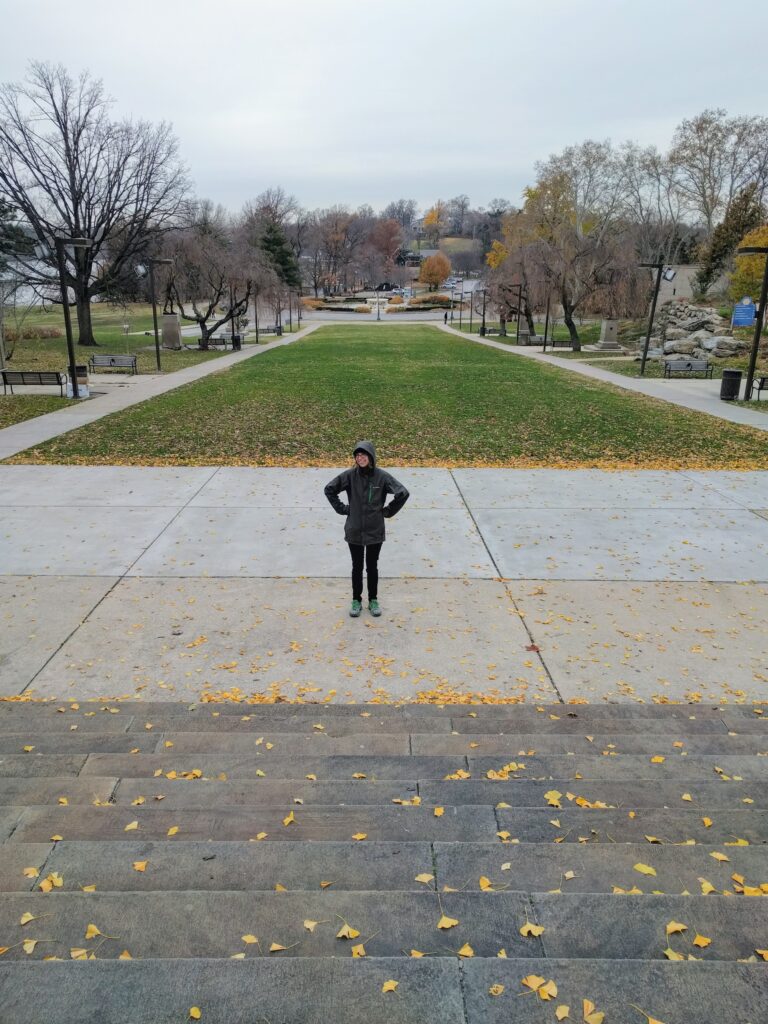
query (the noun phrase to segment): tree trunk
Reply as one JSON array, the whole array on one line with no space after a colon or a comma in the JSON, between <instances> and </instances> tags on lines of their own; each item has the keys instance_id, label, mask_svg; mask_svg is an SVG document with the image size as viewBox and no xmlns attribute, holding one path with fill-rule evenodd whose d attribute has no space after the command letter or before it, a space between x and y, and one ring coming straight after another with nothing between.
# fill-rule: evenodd
<instances>
[{"instance_id":1,"label":"tree trunk","mask_svg":"<svg viewBox=\"0 0 768 1024\"><path fill-rule=\"evenodd\" d=\"M573 351L581 351L581 345L577 329L572 314L574 309L569 305L564 303L564 322L568 328Z\"/></svg>"},{"instance_id":2,"label":"tree trunk","mask_svg":"<svg viewBox=\"0 0 768 1024\"><path fill-rule=\"evenodd\" d=\"M199 348L206 351L210 348L208 342L210 334L207 325L205 321L198 321L201 333Z\"/></svg>"},{"instance_id":3,"label":"tree trunk","mask_svg":"<svg viewBox=\"0 0 768 1024\"><path fill-rule=\"evenodd\" d=\"M529 332L530 338L536 337L536 330L531 308L526 304L524 304L523 309L523 314L527 324Z\"/></svg>"},{"instance_id":4,"label":"tree trunk","mask_svg":"<svg viewBox=\"0 0 768 1024\"><path fill-rule=\"evenodd\" d=\"M84 346L97 346L93 333L91 315L90 299L87 294L83 295L78 289L75 294L75 301L77 313L78 327L78 344Z\"/></svg>"},{"instance_id":5,"label":"tree trunk","mask_svg":"<svg viewBox=\"0 0 768 1024\"><path fill-rule=\"evenodd\" d=\"M500 328L499 332L500 336L505 337L507 336L506 326L507 322L506 316L502 313L500 313Z\"/></svg>"}]
</instances>

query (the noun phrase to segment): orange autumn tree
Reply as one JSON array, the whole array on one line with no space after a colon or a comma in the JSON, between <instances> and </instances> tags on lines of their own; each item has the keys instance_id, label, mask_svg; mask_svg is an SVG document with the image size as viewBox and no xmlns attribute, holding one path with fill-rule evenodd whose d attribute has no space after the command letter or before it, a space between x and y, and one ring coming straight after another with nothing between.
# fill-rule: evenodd
<instances>
[{"instance_id":1,"label":"orange autumn tree","mask_svg":"<svg viewBox=\"0 0 768 1024\"><path fill-rule=\"evenodd\" d=\"M448 258L441 251L435 255L426 258L422 264L419 279L423 283L428 285L431 291L436 290L444 280L450 276L451 272L451 264Z\"/></svg>"}]
</instances>

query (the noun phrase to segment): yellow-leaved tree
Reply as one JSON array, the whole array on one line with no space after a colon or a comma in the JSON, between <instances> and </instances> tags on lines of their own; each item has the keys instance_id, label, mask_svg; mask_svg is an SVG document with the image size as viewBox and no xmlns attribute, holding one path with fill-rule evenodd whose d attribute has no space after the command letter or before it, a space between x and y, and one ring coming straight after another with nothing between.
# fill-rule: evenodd
<instances>
[{"instance_id":1,"label":"yellow-leaved tree","mask_svg":"<svg viewBox=\"0 0 768 1024\"><path fill-rule=\"evenodd\" d=\"M729 295L736 303L746 296L750 296L757 304L760 294L765 266L766 254L757 254L746 256L735 256L735 268L730 276L729 285ZM758 246L768 247L768 224L764 224L747 233L737 247Z\"/></svg>"},{"instance_id":2,"label":"yellow-leaved tree","mask_svg":"<svg viewBox=\"0 0 768 1024\"><path fill-rule=\"evenodd\" d=\"M420 281L428 285L430 290L436 290L444 280L450 276L451 272L451 264L448 258L441 251L433 256L428 257L423 261L419 278Z\"/></svg>"}]
</instances>

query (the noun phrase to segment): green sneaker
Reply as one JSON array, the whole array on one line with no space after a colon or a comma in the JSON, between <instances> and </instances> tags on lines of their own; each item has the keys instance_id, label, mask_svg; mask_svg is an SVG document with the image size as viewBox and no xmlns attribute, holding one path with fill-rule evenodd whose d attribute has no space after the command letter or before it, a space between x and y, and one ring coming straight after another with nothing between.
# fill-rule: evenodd
<instances>
[{"instance_id":1,"label":"green sneaker","mask_svg":"<svg viewBox=\"0 0 768 1024\"><path fill-rule=\"evenodd\" d=\"M362 602L358 600L352 600L349 613L350 617L356 618L360 616L362 609Z\"/></svg>"},{"instance_id":2,"label":"green sneaker","mask_svg":"<svg viewBox=\"0 0 768 1024\"><path fill-rule=\"evenodd\" d=\"M373 599L369 601L369 610L374 617L379 617L381 614L381 609L379 604L377 600Z\"/></svg>"}]
</instances>

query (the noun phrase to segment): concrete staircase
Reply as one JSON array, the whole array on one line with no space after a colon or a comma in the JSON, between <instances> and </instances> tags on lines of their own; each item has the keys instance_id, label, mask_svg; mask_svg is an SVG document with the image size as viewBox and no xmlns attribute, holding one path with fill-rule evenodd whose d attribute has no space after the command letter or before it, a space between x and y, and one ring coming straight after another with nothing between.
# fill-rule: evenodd
<instances>
[{"instance_id":1,"label":"concrete staircase","mask_svg":"<svg viewBox=\"0 0 768 1024\"><path fill-rule=\"evenodd\" d=\"M587 1024L762 1024L768 1017L768 711L750 707L606 705L411 707L59 702L0 706L0 949L0 1024L168 1024L198 1017L207 1024L297 1024L303 1022L435 1024L583 1021Z\"/></svg>"}]
</instances>

